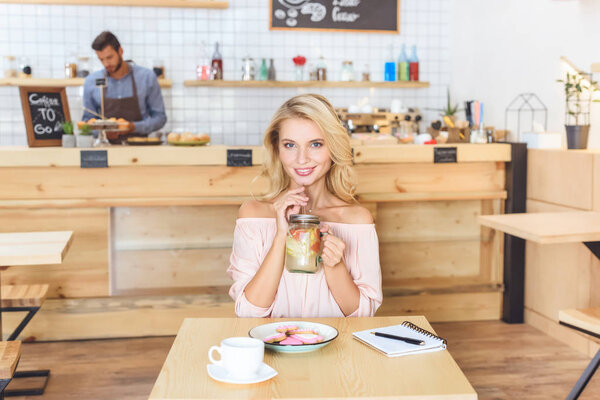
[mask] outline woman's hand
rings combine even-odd
[[[288,191],[276,201],[273,204],[276,213],[277,233],[279,235],[286,235],[288,230],[288,219],[289,215],[299,213],[301,206],[307,206],[308,198],[304,193],[304,187],[300,188],[294,189]]]
[[[327,267],[334,267],[341,263],[344,255],[344,251],[346,246],[344,242],[339,238],[335,236],[330,233],[330,227],[324,224],[320,229],[321,233],[325,234],[322,238],[323,245],[323,249],[321,257],[323,264]]]

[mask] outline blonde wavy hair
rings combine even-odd
[[[287,100],[276,112],[264,134],[264,146],[266,150],[265,159],[260,176],[268,177],[270,185],[267,193],[263,196],[263,200],[271,200],[289,188],[291,181],[289,176],[285,171],[279,157],[279,133],[282,122],[289,119],[300,118],[312,121],[320,128],[323,134],[325,144],[331,155],[332,164],[326,175],[326,187],[328,191],[347,203],[355,203],[356,184],[354,170],[352,166],[352,152],[348,135],[337,115],[334,108],[326,98],[317,94],[303,94]]]

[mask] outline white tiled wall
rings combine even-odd
[[[328,97],[336,107],[346,107],[367,98],[374,107],[389,107],[391,99],[401,99],[405,105],[421,108],[427,122],[438,114],[425,108],[443,108],[450,79],[450,45],[448,19],[452,0],[401,0],[401,34],[388,34],[282,31],[269,31],[268,0],[230,0],[228,9],[220,10],[169,8],[0,4],[0,55],[25,56],[29,58],[36,77],[63,77],[64,62],[73,54],[91,56],[93,70],[101,67],[89,45],[96,35],[106,29],[113,31],[122,43],[126,57],[141,65],[151,67],[154,59],[164,60],[168,79],[173,79],[173,88],[163,90],[168,119],[166,130],[179,128],[210,133],[214,144],[259,144],[262,134],[276,108],[286,99],[309,89],[295,89],[191,88],[183,86],[183,80],[195,79],[195,68],[201,56],[201,42],[207,43],[206,52],[211,56],[215,40],[220,43],[224,62],[224,79],[236,80],[241,78],[242,58],[248,54],[256,60],[258,66],[261,58],[274,58],[278,80],[293,80],[293,57],[299,54],[306,56],[309,63],[316,63],[319,55],[325,55],[329,80],[337,80],[343,60],[352,60],[358,77],[365,64],[369,65],[372,80],[383,80],[384,63],[391,45],[397,58],[402,43],[417,44],[421,79],[432,83],[429,89],[310,89]],[[13,87],[0,87],[0,145],[26,145],[26,136],[18,90]],[[72,119],[77,120],[81,117],[81,88],[67,88]]]

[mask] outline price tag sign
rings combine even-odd
[[[41,87],[20,87],[21,100],[27,132],[28,143],[30,147],[51,146],[60,146],[63,132],[62,123],[70,120],[70,114],[66,95],[66,91],[64,87],[51,88]]]
[[[99,87],[107,86],[106,85],[106,78],[97,78],[95,81],[95,85]]]
[[[248,167],[252,166],[252,149],[227,149],[227,166],[234,167]]]
[[[434,163],[457,163],[457,147],[434,147]]]
[[[107,168],[108,164],[107,151],[105,150],[82,150],[80,153],[80,168]]]

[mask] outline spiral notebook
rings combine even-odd
[[[427,353],[446,349],[446,340],[408,321],[404,321],[403,324],[366,330],[353,333],[353,337],[363,343],[383,353],[389,357],[395,357],[407,355]],[[373,335],[371,332],[378,332],[417,339],[423,340],[426,344],[420,345],[410,344],[402,341]]]

